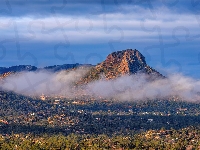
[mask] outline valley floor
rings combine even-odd
[[[117,102],[113,100],[74,99],[72,100],[64,98],[48,98],[43,101],[36,98],[27,97],[10,92],[6,92],[0,91],[0,149],[84,149],[191,149],[193,148],[198,149],[200,144],[200,103],[191,103],[173,99],[165,100],[153,100],[137,102]]]

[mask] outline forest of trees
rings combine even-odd
[[[114,135],[110,136],[103,134],[98,135],[88,134],[82,134],[84,135],[76,134],[72,134],[65,136],[61,134],[53,135],[49,135],[45,134],[41,136],[36,136],[29,134],[18,134],[4,135],[0,135],[0,149],[7,149],[28,150],[26,149],[33,150],[50,150],[48,149],[57,150],[88,150],[119,149],[128,150],[133,149],[137,150],[144,149],[154,150],[159,149],[168,149],[172,150],[179,149],[185,150],[184,149],[190,150],[195,149],[200,149],[200,127],[189,127],[177,130],[172,129],[168,130],[163,128],[159,130],[150,130],[133,135]]]
[[[4,92],[0,91],[0,149],[53,149],[98,149],[181,149],[198,149],[200,144],[200,104],[172,100],[156,100],[137,102],[118,102],[110,100],[99,100],[75,99],[71,100],[64,98],[54,98],[50,97],[43,101],[37,98],[27,97],[10,92]]]

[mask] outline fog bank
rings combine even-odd
[[[16,74],[11,75],[5,78],[1,83],[1,87],[5,90],[10,90],[22,94],[35,96],[39,96],[42,94],[49,96],[64,96],[72,98],[81,97],[83,94],[94,97],[101,97],[107,99],[116,98],[114,99],[125,101],[134,101],[150,99],[160,99],[167,98],[171,96],[177,96],[182,99],[188,101],[200,101],[200,81],[189,77],[184,76],[180,74],[169,75],[166,79],[150,80],[145,74],[127,75],[111,80],[103,79],[88,83],[87,85],[75,87],[74,84],[78,81],[87,73],[88,69],[79,68],[75,70],[69,71],[63,71],[56,73],[44,71],[32,72],[23,72]]]

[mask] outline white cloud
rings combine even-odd
[[[11,22],[16,23],[17,27],[17,32],[21,38],[30,38],[30,40],[41,41],[46,42],[63,41],[67,36],[70,43],[88,43],[101,41],[102,42],[107,42],[112,39],[119,39],[123,36],[122,42],[129,42],[131,38],[140,41],[144,39],[153,38],[158,38],[158,33],[155,31],[150,31],[156,26],[160,28],[162,36],[168,38],[172,36],[174,28],[184,27],[189,30],[190,36],[195,35],[199,28],[198,21],[194,14],[180,14],[172,12],[168,9],[158,9],[152,12],[150,10],[134,6],[132,10],[129,8],[132,8],[127,6],[123,9],[127,9],[129,11],[126,13],[118,13],[120,12],[101,14],[95,15],[91,14],[86,16],[75,16],[59,15],[55,17],[53,16],[47,16],[43,18],[37,18],[33,16],[11,17],[1,17],[0,20],[2,23],[0,26],[0,32],[3,33],[0,37],[2,40],[6,37],[14,38],[12,35],[8,34],[14,31],[14,26]],[[185,31],[181,30],[175,36],[185,36]]]
[[[45,71],[31,72],[21,72],[21,73],[8,76],[4,81],[1,81],[1,87],[5,90],[9,90],[14,91],[17,93],[28,95],[36,95],[38,96],[42,94],[42,93],[46,95],[60,95],[64,96],[67,95],[68,97],[73,96],[77,93],[73,90],[74,84],[74,82],[79,80],[87,71],[87,69],[85,69],[79,68],[79,69],[72,71],[63,71],[56,73],[49,72]]]
[[[30,95],[41,95],[42,93],[49,96],[65,96],[69,98],[73,98],[78,97],[83,95],[81,94],[87,95],[98,98],[101,97],[107,99],[113,98],[118,100],[125,101],[132,101],[145,100],[149,99],[151,100],[168,98],[174,96],[178,97],[185,101],[200,101],[200,81],[180,74],[176,74],[170,75],[165,79],[149,80],[148,76],[144,74],[138,74],[129,76],[127,75],[117,78],[113,80],[103,80],[105,79],[95,81],[83,86],[74,87],[74,83],[80,80],[81,76],[82,78],[88,70],[82,69],[81,68],[76,70],[70,71],[63,71],[56,73],[40,71],[38,72],[23,72],[17,75],[12,75],[8,77],[1,83],[1,87],[6,90],[10,90],[21,94]]]

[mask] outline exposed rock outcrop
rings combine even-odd
[[[99,79],[102,77],[106,78],[107,79],[113,79],[120,76],[125,75],[129,75],[139,73],[144,73],[156,78],[159,77],[165,77],[157,71],[146,64],[145,57],[137,50],[128,49],[126,50],[125,50],[114,52],[108,55],[105,61],[104,61],[91,69],[89,73],[83,78],[83,83],[85,83],[89,82],[93,80]]]

